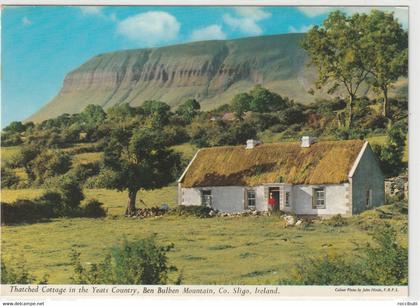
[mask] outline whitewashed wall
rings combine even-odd
[[[301,215],[331,215],[340,214],[344,215],[350,213],[350,208],[346,200],[346,194],[348,191],[348,184],[326,185],[294,185],[292,188],[292,197],[293,205],[292,203],[293,210],[296,214]],[[312,206],[312,196],[313,188],[317,187],[325,187],[325,208],[313,209]]]
[[[342,184],[338,185],[325,185],[326,209],[312,209],[312,191],[314,187],[319,187],[320,185],[315,186],[309,185],[294,185],[291,189],[291,209],[286,209],[282,206],[283,210],[289,211],[304,215],[331,215],[340,214],[344,215],[350,212],[346,200],[346,194],[348,191],[348,184]],[[245,187],[239,186],[223,186],[221,187],[191,188],[179,188],[181,194],[179,198],[179,204],[184,205],[201,205],[201,190],[212,190],[212,205],[214,209],[225,212],[239,212],[244,210],[245,192]],[[268,207],[264,191],[265,186],[258,186],[253,188],[256,192],[256,210],[261,211],[266,211]]]
[[[236,186],[227,186],[225,187],[187,188],[181,188],[182,195],[181,198],[181,205],[201,205],[201,190],[211,190],[212,194],[212,207],[220,211],[227,212],[239,212],[244,210],[244,187]]]

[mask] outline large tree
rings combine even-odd
[[[195,116],[197,116],[199,112],[201,107],[198,101],[194,99],[189,99],[180,105],[176,111],[177,114],[183,118],[186,122],[191,123]]]
[[[360,86],[366,79],[369,72],[370,68],[365,66],[366,50],[361,47],[361,40],[360,38],[363,33],[363,26],[366,15],[355,14],[349,17],[339,11],[336,11],[331,13],[321,26],[315,26],[307,33],[302,41],[302,47],[308,52],[312,64],[316,66],[318,71],[318,75],[317,88],[328,86],[328,93],[334,93],[339,87],[343,87],[348,94],[348,114],[347,127],[352,126],[353,110],[353,104]]]
[[[375,10],[365,17],[363,27],[365,30],[362,37],[362,46],[367,52],[364,65],[369,73],[367,80],[373,87],[375,91],[382,93],[383,99],[383,115],[387,118],[389,105],[388,98],[389,90],[393,83],[403,76],[406,76],[408,71],[408,33],[404,30],[399,22],[394,18],[393,13],[388,13]]]
[[[159,129],[145,128],[141,128],[130,133],[118,129],[112,132],[108,145],[104,151],[104,159],[105,169],[112,170],[115,174],[111,182],[107,182],[107,187],[117,189],[121,191],[128,190],[128,202],[126,210],[126,215],[133,215],[136,210],[136,202],[137,194],[140,189],[153,189],[162,187],[173,181],[180,164],[180,156],[167,147],[167,142],[164,135]]]

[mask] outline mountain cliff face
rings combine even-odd
[[[154,99],[163,101],[175,107],[189,98],[195,98],[201,103],[202,109],[207,110],[229,102],[235,94],[250,90],[255,84],[260,84],[282,95],[303,103],[313,102],[316,97],[307,93],[316,76],[314,69],[309,69],[306,64],[308,61],[306,53],[298,46],[303,34],[286,34],[281,35],[254,37],[234,40],[197,42],[157,48],[119,51],[96,56],[68,74],[65,78],[62,89],[53,100],[28,119],[37,122],[66,113],[77,113],[90,104],[98,104],[106,108],[118,104],[127,102],[134,106],[139,106],[146,100]]]

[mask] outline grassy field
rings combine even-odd
[[[87,197],[94,197],[104,202],[109,214],[107,218],[99,219],[76,218],[72,219],[56,219],[44,223],[10,226],[2,226],[2,255],[4,260],[12,266],[24,259],[30,272],[39,277],[47,273],[50,283],[69,283],[73,272],[69,263],[71,250],[76,249],[82,253],[81,258],[84,265],[102,260],[107,250],[124,239],[133,240],[144,238],[156,232],[159,243],[164,244],[175,243],[175,249],[169,253],[170,263],[182,270],[185,284],[276,284],[281,279],[286,277],[294,264],[300,260],[302,255],[320,255],[331,253],[351,255],[356,249],[356,243],[362,244],[370,240],[368,232],[357,225],[357,217],[348,226],[334,227],[318,223],[308,228],[284,228],[282,219],[278,217],[233,217],[201,219],[195,217],[167,215],[160,217],[143,219],[127,218],[122,216],[126,201],[126,195],[112,190],[85,190]],[[175,203],[176,187],[168,187],[160,190],[141,192],[139,196],[148,204]],[[29,198],[38,196],[43,190],[28,190],[10,191],[2,190],[3,199]],[[375,220],[375,212],[366,212],[364,218]],[[407,221],[403,218],[392,221],[399,227]],[[401,238],[406,245],[406,235],[401,233]],[[173,280],[178,275],[174,273]]]

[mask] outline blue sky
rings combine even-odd
[[[323,7],[207,7],[130,6],[97,7],[87,6],[82,7],[72,6],[26,6],[24,7],[3,7],[1,18],[2,62],[2,85],[1,92],[2,102],[1,123],[3,127],[16,120],[23,120],[47,103],[59,92],[65,75],[93,56],[102,53],[116,50],[125,49],[153,47],[193,41],[213,39],[232,39],[242,37],[297,32],[305,32],[313,25],[321,23],[333,8]],[[406,28],[408,16],[406,9],[385,9],[394,11],[395,15]],[[366,12],[371,8],[347,8],[341,9],[349,14],[357,11]]]

